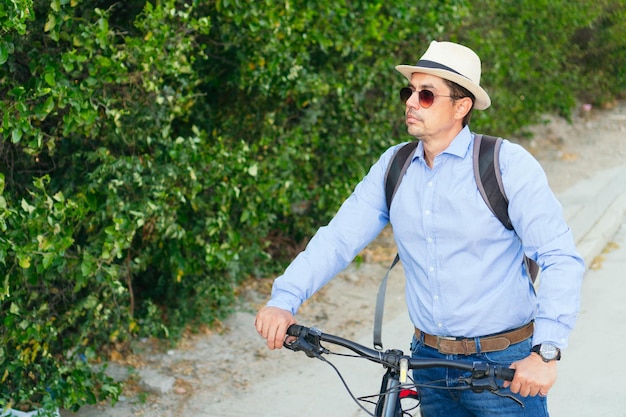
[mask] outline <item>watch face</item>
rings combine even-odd
[[[542,344],[540,348],[540,352],[539,352],[541,356],[544,360],[552,360],[557,358],[558,356],[559,351],[557,347],[549,344]]]

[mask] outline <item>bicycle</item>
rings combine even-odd
[[[320,329],[293,324],[288,329],[287,334],[296,338],[288,342],[284,341],[284,346],[293,351],[303,351],[308,357],[319,359],[327,363],[334,369],[350,396],[360,408],[372,417],[395,417],[412,416],[411,412],[419,413],[419,385],[409,381],[408,370],[423,369],[435,367],[446,367],[471,372],[471,376],[461,378],[462,386],[455,389],[471,389],[477,392],[490,392],[501,396],[496,379],[512,381],[515,370],[482,362],[475,362],[469,363],[456,360],[447,360],[415,359],[405,355],[401,350],[391,349],[384,352],[375,350],[339,336],[323,333]],[[382,364],[386,371],[382,378],[380,391],[378,395],[356,398],[351,391],[338,369],[330,362],[322,354],[363,358],[376,363]],[[326,342],[349,349],[357,355],[336,353],[322,346],[321,342]],[[361,402],[367,402],[375,406],[373,413],[364,406]],[[519,403],[523,407],[517,399],[511,396],[506,396]]]

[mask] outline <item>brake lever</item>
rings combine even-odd
[[[512,400],[524,408],[524,403],[511,394],[500,393],[500,386],[496,383],[495,369],[487,364],[479,363],[475,363],[475,367],[471,377],[465,378],[466,382],[470,385],[470,389],[474,392],[481,392],[488,391],[502,398],[507,398]]]
[[[491,391],[491,393],[503,398],[507,398],[512,400],[518,404],[521,408],[525,408],[525,406],[522,401],[517,398],[511,394],[504,394],[496,390],[497,391]]]
[[[499,387],[496,382],[494,368],[485,363],[474,363],[474,369],[471,376],[468,381],[473,392],[482,392],[486,390],[491,391],[497,391]]]
[[[321,330],[314,328],[309,328],[307,332],[296,337],[296,339],[290,342],[284,342],[283,346],[293,351],[303,351],[308,357],[315,358],[320,358],[322,353],[327,353],[328,351],[320,345]]]

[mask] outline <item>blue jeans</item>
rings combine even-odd
[[[449,390],[444,388],[451,388],[462,385],[458,381],[459,377],[471,375],[465,371],[443,368],[432,368],[413,371],[413,378],[417,384],[434,384],[445,389],[418,387],[421,397],[421,408],[423,417],[481,417],[506,416],[549,417],[546,398],[538,396],[525,398],[512,393],[509,389],[500,389],[500,393],[506,395],[512,395],[524,404],[524,408],[510,398],[503,398],[487,391],[480,393],[476,393],[469,390]],[[479,361],[507,367],[513,362],[520,360],[528,356],[531,350],[531,339],[512,345],[503,351],[473,354],[469,355],[447,355],[439,353],[436,349],[426,346],[414,336],[411,346],[412,358],[451,359],[470,362]]]

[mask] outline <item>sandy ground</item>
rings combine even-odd
[[[253,325],[255,311],[265,302],[268,284],[243,290],[241,305],[238,312],[225,321],[220,329],[187,336],[178,347],[168,350],[161,350],[148,343],[141,344],[131,362],[137,369],[129,369],[124,366],[112,366],[117,376],[140,381],[139,372],[153,371],[165,381],[169,378],[175,383],[166,393],[142,393],[140,384],[134,384],[115,407],[104,405],[84,407],[77,414],[62,411],[63,416],[89,417],[96,416],[124,417],[139,416],[216,416],[245,415],[256,416],[277,415],[268,413],[270,402],[278,400],[263,383],[282,374],[288,380],[292,378],[295,389],[302,387],[304,356],[290,352],[267,350],[263,340],[256,334]],[[626,163],[626,103],[622,102],[609,109],[578,113],[571,124],[559,118],[547,118],[546,123],[532,127],[534,140],[518,140],[541,161],[554,191],[558,193],[591,176],[597,171]],[[389,262],[396,252],[391,233],[387,230],[361,254],[364,262],[352,265],[312,299],[303,306],[298,315],[299,322],[321,328],[326,332],[338,334],[348,338],[370,332],[373,322],[375,298],[379,283]],[[402,292],[403,280],[400,266],[392,275],[387,294],[385,317],[397,317],[406,309]],[[256,410],[236,410],[222,405],[241,397],[257,396],[263,401],[265,389],[268,401]],[[347,396],[345,392],[333,389],[332,395]],[[338,379],[329,368],[329,378]]]

